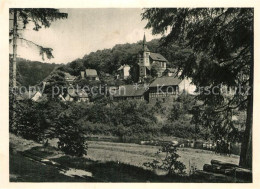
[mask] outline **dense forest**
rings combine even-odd
[[[52,64],[35,61],[26,60],[21,58],[20,57],[17,61],[17,70],[18,72],[17,77],[18,83],[22,86],[26,86],[26,87],[35,85],[39,83],[43,80],[59,65],[57,64],[52,63]]]

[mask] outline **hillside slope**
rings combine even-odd
[[[37,61],[32,61],[19,58],[18,57],[17,64],[17,80],[20,85],[23,86],[27,87],[35,85],[42,81],[45,78],[52,72],[52,70],[58,66],[60,65],[56,64],[52,63],[53,64],[39,62]]]

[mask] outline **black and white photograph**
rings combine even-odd
[[[253,163],[253,107],[255,102],[254,79],[254,51],[255,7],[147,7],[129,8],[125,7],[111,8],[38,8],[13,6],[8,9],[9,38],[9,90],[8,101],[9,179],[10,183],[192,183],[253,183],[254,170]]]

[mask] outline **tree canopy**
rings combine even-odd
[[[51,23],[52,22],[59,19],[66,19],[68,15],[67,13],[61,13],[58,9],[48,8],[11,8],[9,12],[12,16],[12,14],[17,16],[18,20],[19,21],[15,24],[19,27],[16,29],[21,30],[26,29],[27,26],[30,22],[33,23],[33,30],[37,31],[43,27],[47,28],[50,27]],[[13,28],[9,31],[9,35],[12,36],[14,35],[14,31],[18,38],[18,39],[22,40],[35,46],[39,48],[39,53],[42,57],[43,61],[45,54],[48,59],[53,58],[53,54],[52,53],[53,49],[52,48],[44,47],[29,40],[23,38],[16,33],[18,32],[13,30],[15,29]],[[11,37],[10,42],[12,42],[13,38],[12,39]],[[23,26],[20,29],[19,26]]]
[[[253,9],[249,8],[199,8],[195,9],[183,8],[175,8],[163,9],[153,8],[151,9],[145,9],[141,18],[149,20],[145,28],[152,28],[153,34],[164,34],[163,40],[163,46],[167,46],[177,42],[180,47],[193,50],[189,54],[188,58],[176,62],[176,67],[183,72],[181,77],[187,77],[192,78],[193,83],[200,89],[198,97],[203,103],[197,110],[201,116],[197,124],[203,124],[212,127],[216,126],[224,128],[226,133],[233,126],[232,122],[233,110],[247,110],[247,119],[240,159],[240,165],[248,167],[252,166],[252,149],[251,145],[252,133],[252,117],[253,67]],[[223,86],[230,87],[236,87],[236,92],[232,95],[227,95],[221,91]],[[212,91],[209,93],[205,93],[205,89]],[[214,121],[218,116],[218,121]],[[217,94],[213,92],[215,90]]]

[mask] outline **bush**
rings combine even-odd
[[[11,118],[10,131],[13,133],[21,136],[26,139],[33,140],[37,142],[43,141],[44,137],[45,126],[44,121],[45,121],[43,116],[41,110],[39,110],[36,103],[30,100],[26,100],[24,101],[16,101],[16,105],[15,110],[10,111],[10,120]],[[13,114],[15,111],[15,118],[13,118]]]
[[[78,124],[81,125],[82,129],[88,133],[89,134],[97,135],[99,134],[108,135],[112,135],[116,133],[116,128],[114,126],[106,125],[108,124],[98,123],[93,123],[88,121],[84,119],[80,119],[82,120],[78,121]]]
[[[180,174],[184,174],[184,170],[186,169],[186,166],[181,162],[177,160],[180,156],[177,153],[177,149],[176,147],[171,145],[172,144],[166,144],[162,146],[160,150],[156,153],[157,159],[155,159],[151,162],[148,162],[144,163],[144,166],[154,169],[161,169],[167,171],[169,175]],[[162,159],[161,160],[159,156],[161,153],[165,153],[165,157]]]
[[[174,103],[172,109],[171,109],[169,114],[168,115],[168,120],[173,122],[174,121],[178,120],[184,113],[183,106],[182,108],[182,103]]]
[[[76,156],[80,157],[87,154],[87,149],[88,147],[86,142],[86,138],[82,129],[76,122],[73,116],[74,115],[68,115],[67,112],[61,114],[58,118],[56,122],[56,131],[58,139],[59,139],[58,144],[58,148],[64,152],[69,155]]]
[[[189,121],[179,121],[179,120],[174,122],[165,124],[161,129],[161,132],[169,136],[173,136],[183,138],[194,138],[195,136],[195,127],[192,125],[191,125]]]
[[[155,136],[157,136],[159,132],[159,128],[157,126],[153,125],[149,126],[141,125],[133,125],[129,127],[128,127],[121,125],[117,127],[117,134],[121,139],[124,142],[138,142],[142,140],[150,140]]]

